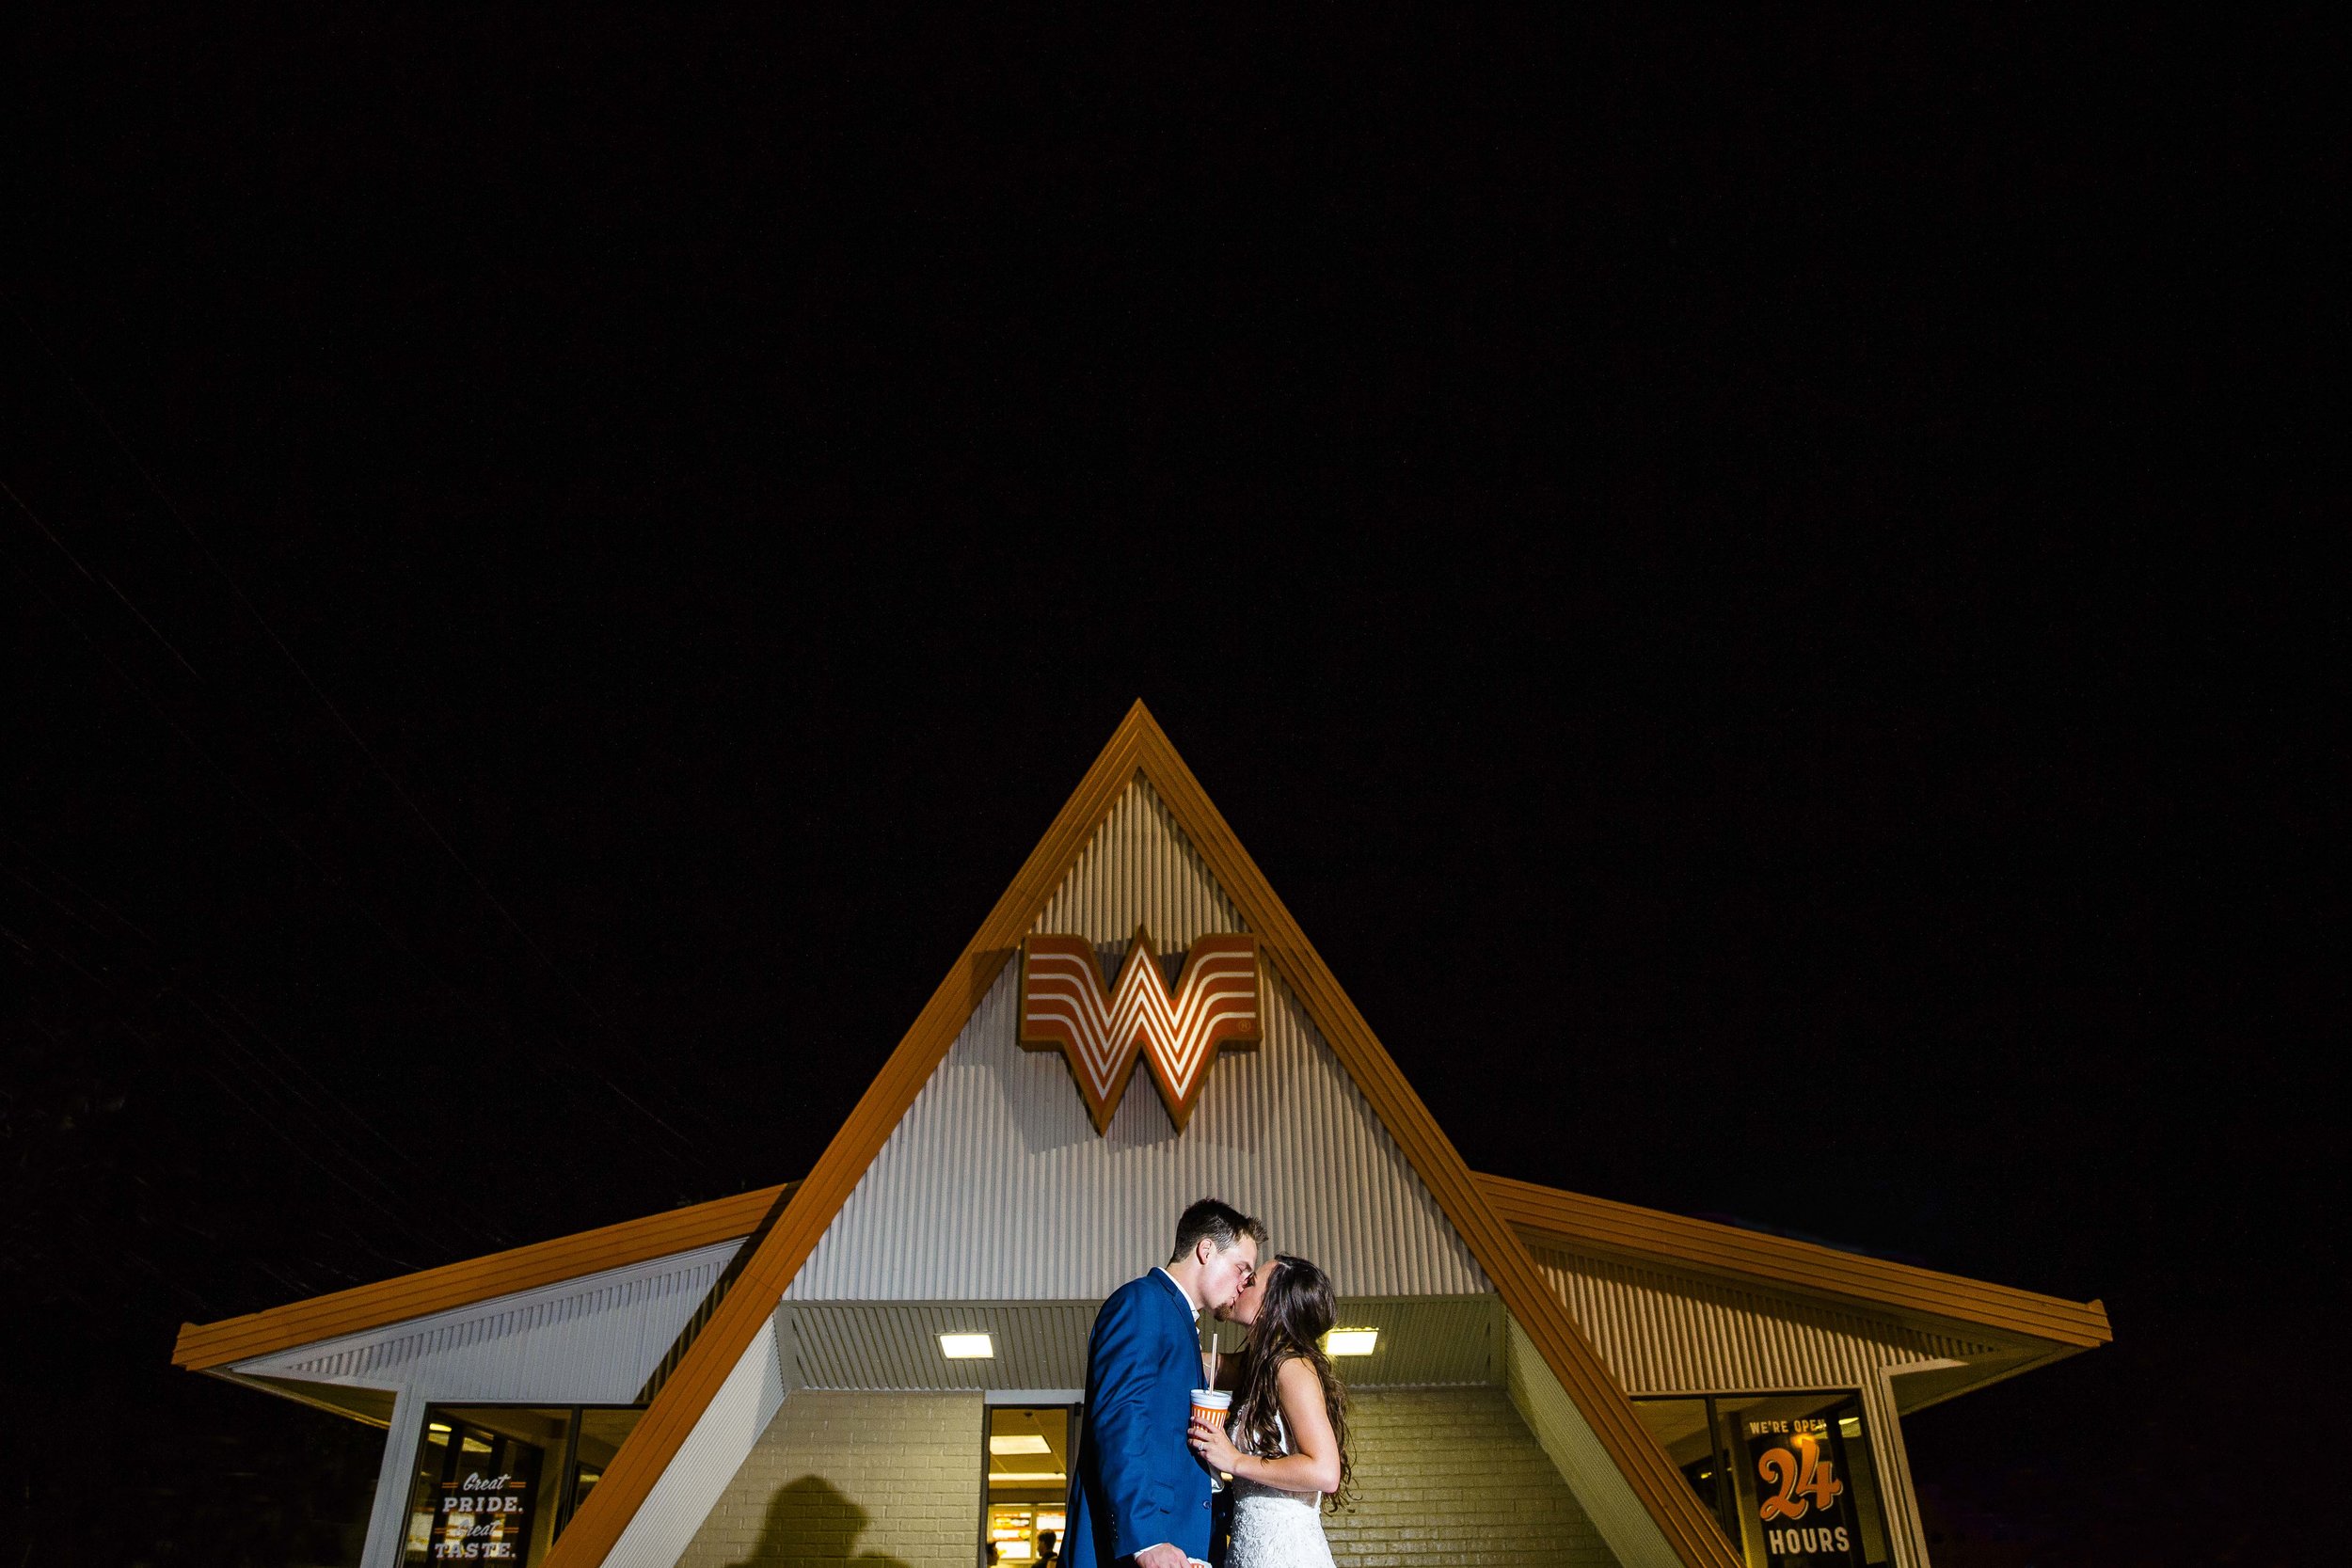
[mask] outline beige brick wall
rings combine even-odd
[[[1326,1530],[1341,1568],[1434,1568],[1438,1565],[1478,1564],[1497,1568],[1613,1568],[1615,1560],[1501,1387],[1466,1387],[1419,1390],[1364,1390],[1354,1395],[1349,1424],[1358,1503],[1353,1511],[1325,1514]]]
[[[680,1560],[680,1568],[765,1568],[785,1564],[857,1562],[861,1568],[972,1568],[977,1560],[982,1480],[982,1397],[977,1393],[849,1393],[799,1390],[787,1399]]]
[[[787,1399],[680,1560],[680,1568],[773,1568],[777,1565],[858,1562],[860,1568],[973,1568],[981,1507],[982,1407],[978,1394],[845,1393],[801,1390]],[[1351,1430],[1359,1499],[1355,1509],[1324,1519],[1336,1559],[1343,1568],[1427,1568],[1470,1563],[1491,1568],[1614,1568],[1614,1560],[1501,1388],[1359,1391],[1353,1402]]]

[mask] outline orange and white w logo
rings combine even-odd
[[[1099,1133],[1107,1130],[1139,1053],[1144,1055],[1176,1129],[1184,1129],[1219,1045],[1254,1046],[1261,1039],[1257,945],[1253,936],[1227,934],[1201,937],[1191,948],[1171,995],[1147,932],[1139,926],[1115,984],[1106,994],[1092,943],[1079,936],[1029,936],[1023,943],[1021,1044],[1031,1050],[1059,1049],[1068,1059]]]

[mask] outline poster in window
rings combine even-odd
[[[489,1476],[473,1469],[458,1480],[442,1483],[439,1512],[433,1529],[432,1561],[522,1561],[532,1521],[532,1478],[506,1472]]]
[[[1742,1415],[1739,1419],[1755,1494],[1766,1560],[1773,1568],[1809,1568],[1813,1565],[1860,1565],[1866,1562],[1865,1545],[1855,1509],[1844,1443],[1836,1419],[1829,1416],[1772,1418]]]

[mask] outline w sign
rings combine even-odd
[[[1176,1129],[1184,1129],[1219,1045],[1254,1046],[1261,1040],[1257,939],[1247,935],[1206,935],[1193,943],[1172,994],[1147,933],[1138,927],[1115,984],[1106,993],[1092,944],[1081,936],[1029,936],[1023,943],[1021,1044],[1031,1050],[1059,1049],[1067,1057],[1099,1133],[1107,1130],[1139,1053],[1145,1057]]]

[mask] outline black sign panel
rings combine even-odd
[[[1743,1415],[1738,1418],[1757,1501],[1756,1524],[1760,1526],[1767,1562],[1772,1565],[1860,1565],[1866,1561],[1864,1542],[1850,1490],[1844,1442],[1834,1416],[1771,1418]]]

